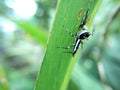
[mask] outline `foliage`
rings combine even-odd
[[[35,89],[38,90],[63,90],[67,88],[67,90],[112,90],[110,89],[116,90],[120,90],[119,82],[120,83],[119,77],[120,75],[120,66],[119,62],[120,58],[120,27],[119,23],[120,19],[120,1],[118,0],[74,0],[59,0],[58,3],[56,15],[48,38],[47,30],[50,25],[51,15],[55,14],[50,12],[53,10],[53,13],[56,7],[57,0],[50,1],[48,0],[37,0],[38,10],[32,21],[26,21],[15,18],[10,7],[9,9],[5,4],[7,0],[4,1],[0,1],[0,7],[1,5],[0,12],[0,28],[1,26],[0,35],[0,65],[1,63],[0,70],[0,90],[8,90],[8,88],[12,90],[33,90],[35,84]],[[89,3],[90,2],[90,10],[89,19],[87,23],[88,31],[92,31],[94,24],[96,29],[94,35],[89,38],[89,40],[84,41],[83,48],[78,51],[74,58],[72,58],[72,55],[68,53],[64,53],[64,52],[73,50],[65,50],[61,48],[55,48],[61,46],[68,46],[72,44],[74,40],[68,33],[65,29],[64,26],[68,28],[69,31],[76,33],[81,20],[84,14],[85,10],[87,10]],[[1,17],[5,19],[5,21],[9,20],[19,27],[13,33],[5,32],[2,26],[2,22]],[[42,64],[41,65],[42,60],[43,54],[45,47],[47,48]],[[44,15],[40,14],[41,9],[44,10]],[[37,78],[38,71],[40,67],[41,66],[41,69],[39,73]],[[5,82],[1,82],[4,78]],[[36,85],[35,82],[37,76]],[[81,10],[82,14],[80,14]],[[80,20],[78,17],[80,16]],[[12,28],[7,28],[10,29]],[[70,77],[70,82],[69,80]]]
[[[1,65],[0,66],[0,90],[9,90],[8,87],[9,89],[8,83],[6,79],[6,78],[5,74]]]
[[[37,80],[35,90],[65,90],[67,86],[71,72],[76,61],[75,59],[73,60],[71,60],[71,54],[67,53],[63,53],[65,52],[61,49],[56,47],[61,46],[67,46],[72,44],[73,43],[73,39],[68,35],[64,27],[65,24],[72,32],[72,30],[71,26],[77,25],[78,24],[79,25],[77,18],[79,13],[82,7],[83,13],[89,8],[84,5],[86,4],[90,5],[90,13],[92,13],[94,7],[97,2],[97,0],[96,0],[89,2],[89,0],[85,1],[77,0],[76,1],[70,0],[60,0],[58,4],[58,8],[54,22],[52,27],[52,31],[51,31],[49,40],[47,48],[42,64]],[[77,29],[73,31],[76,32],[78,27],[76,27],[72,29]],[[70,12],[73,11],[74,11],[74,13]],[[82,14],[82,16],[81,19],[83,16]],[[76,23],[77,21],[77,24]]]

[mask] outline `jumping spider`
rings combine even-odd
[[[66,53],[71,53],[73,57],[75,55],[81,43],[82,44],[84,43],[82,41],[89,38],[90,35],[94,35],[93,34],[95,30],[95,27],[92,31],[92,33],[88,32],[88,30],[85,25],[86,25],[86,23],[88,18],[89,10],[91,9],[88,8],[85,13],[85,14],[82,19],[78,29],[78,32],[75,34],[74,34],[71,32],[68,33],[73,37],[74,37],[74,41],[73,45],[65,47],[58,47],[61,48],[68,49],[73,47],[73,51],[69,52]]]

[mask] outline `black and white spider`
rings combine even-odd
[[[73,45],[65,47],[58,47],[61,48],[68,49],[73,47],[73,51],[69,52],[66,53],[71,53],[73,57],[75,55],[81,43],[82,44],[84,43],[82,41],[89,38],[90,35],[94,35],[93,34],[95,30],[95,27],[92,32],[93,33],[88,32],[88,31],[85,25],[86,25],[86,23],[88,18],[89,10],[90,10],[88,7],[87,11],[86,11],[84,16],[83,17],[78,29],[78,32],[75,34],[74,34],[71,32],[68,33],[73,37],[74,37],[74,41]]]

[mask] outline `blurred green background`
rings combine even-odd
[[[44,55],[47,40],[49,33],[55,14],[57,2],[57,0],[0,0],[0,90],[34,90],[35,81]],[[120,78],[119,80],[120,72],[120,1],[118,0],[103,0],[98,7],[97,11],[91,26],[90,27],[90,32],[95,24],[95,32],[93,36],[91,36],[89,40],[86,40],[81,51],[82,51],[72,73],[70,82],[68,86],[68,90],[96,90],[96,86],[99,90],[120,90]],[[36,38],[37,36],[40,36],[39,44],[37,39]],[[36,35],[37,31],[41,33],[41,35]],[[36,31],[36,33],[35,34],[32,32]]]

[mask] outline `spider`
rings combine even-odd
[[[74,41],[73,45],[65,47],[60,47],[58,48],[70,49],[68,48],[72,48],[74,49],[70,52],[66,52],[69,53],[71,53],[73,57],[75,55],[81,43],[82,44],[84,43],[82,41],[89,38],[90,35],[94,35],[93,34],[95,30],[95,27],[92,31],[92,33],[88,32],[88,31],[85,25],[86,25],[86,23],[88,18],[89,10],[91,9],[88,8],[85,13],[85,15],[84,15],[78,28],[78,32],[75,34],[74,34],[71,32],[68,33],[73,37],[74,37]]]

